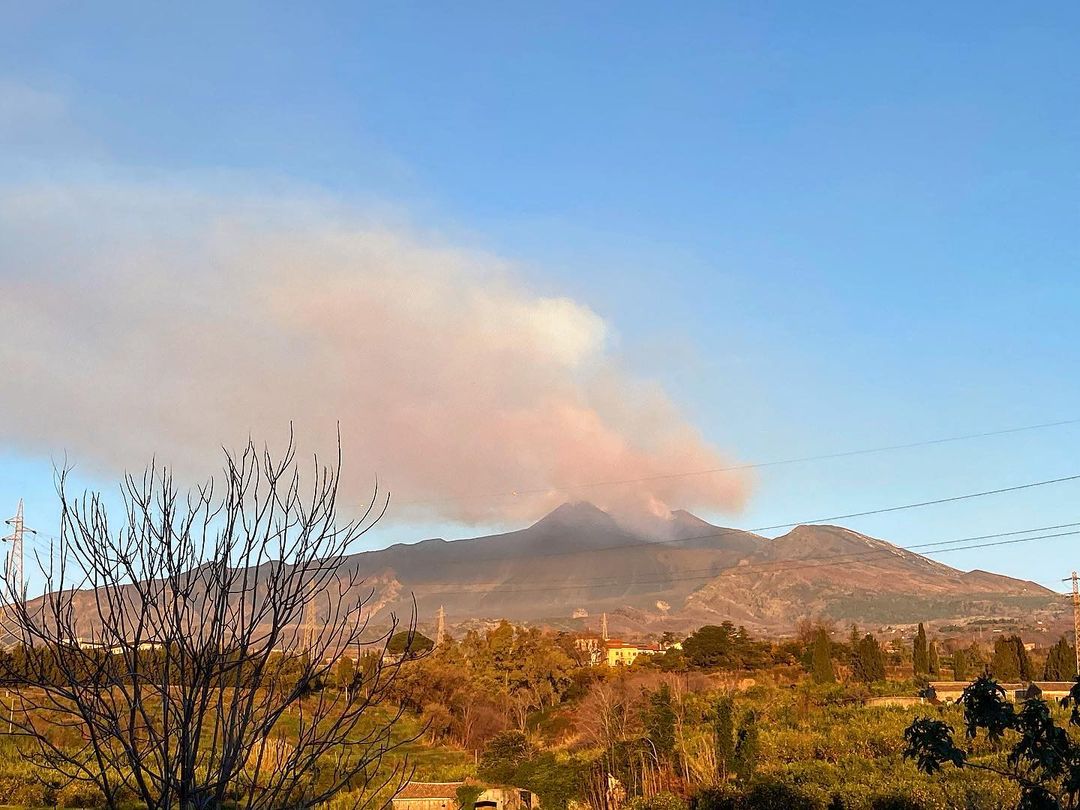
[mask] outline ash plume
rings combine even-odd
[[[220,445],[281,436],[292,421],[305,451],[328,447],[339,421],[346,455],[346,500],[360,501],[369,492],[373,474],[395,494],[391,516],[435,517],[475,523],[526,518],[565,500],[587,499],[620,512],[666,513],[667,506],[736,510],[747,495],[747,481],[734,473],[657,479],[672,472],[715,468],[730,464],[679,412],[659,386],[630,376],[612,357],[608,324],[578,300],[532,291],[510,264],[494,256],[448,245],[406,227],[388,227],[326,201],[254,197],[163,185],[101,184],[80,187],[33,186],[0,190],[0,319],[6,325],[0,360],[8,382],[0,402],[0,441],[25,453],[61,453],[103,474],[142,466],[153,456],[195,476],[216,468]],[[629,479],[637,483],[579,488],[597,482]]]

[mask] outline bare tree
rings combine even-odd
[[[14,724],[36,744],[24,754],[45,770],[98,787],[110,808],[134,799],[150,808],[210,808],[233,802],[250,808],[309,807],[347,789],[360,806],[395,793],[408,777],[406,758],[390,755],[406,741],[392,735],[402,709],[380,707],[402,661],[382,654],[398,620],[382,634],[368,630],[370,592],[344,562],[350,544],[375,524],[388,506],[376,487],[369,508],[357,519],[338,523],[337,503],[341,450],[330,467],[315,460],[310,472],[301,472],[291,435],[287,450],[278,458],[249,442],[241,452],[226,452],[224,474],[186,493],[179,492],[169,471],[152,466],[141,476],[126,476],[121,487],[125,512],[118,526],[99,494],[71,495],[66,469],[56,479],[62,514],[61,538],[49,559],[38,558],[45,595],[29,601],[8,584],[3,617],[11,650],[2,657],[3,677],[20,688],[21,708],[13,714]],[[341,656],[363,654],[374,665],[358,668],[349,688],[325,688]]]

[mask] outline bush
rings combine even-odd
[[[83,783],[73,782],[59,789],[56,795],[56,806],[62,808],[96,808],[106,806],[105,798],[96,787]]]
[[[746,806],[755,810],[822,810],[822,805],[806,794],[794,787],[779,782],[763,782],[755,785],[746,795]]]
[[[640,797],[635,798],[630,801],[627,806],[627,810],[687,810],[687,806],[683,799],[676,795],[668,792],[664,792],[647,799]]]
[[[904,795],[890,795],[886,796],[876,797],[871,801],[871,810],[925,810],[924,806],[915,799]]]
[[[735,790],[718,787],[703,788],[690,799],[690,810],[741,810],[744,806],[742,794]]]

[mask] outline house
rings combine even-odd
[[[439,783],[409,782],[392,801],[393,810],[458,810],[458,790],[468,783],[462,782],[447,782]],[[539,810],[540,805],[535,795],[528,791],[510,787],[485,788],[476,799],[473,806],[478,810]]]
[[[605,641],[605,662],[609,667],[622,666],[629,666],[641,655],[652,655],[661,653],[659,645],[630,643],[615,639]]]

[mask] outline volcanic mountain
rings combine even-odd
[[[588,617],[591,626],[600,611],[632,629],[688,627],[728,619],[756,630],[786,631],[802,616],[825,616],[842,621],[898,624],[923,620],[1007,616],[1054,605],[1054,593],[1034,583],[980,571],[964,572],[885,542],[837,526],[802,525],[775,539],[713,525],[684,511],[632,529],[589,503],[565,504],[527,528],[503,534],[453,541],[435,539],[352,555],[343,565],[360,573],[374,593],[371,605],[375,622],[393,611],[407,616],[414,595],[421,620],[426,623],[443,606],[450,624],[499,618],[574,627],[573,617]]]

